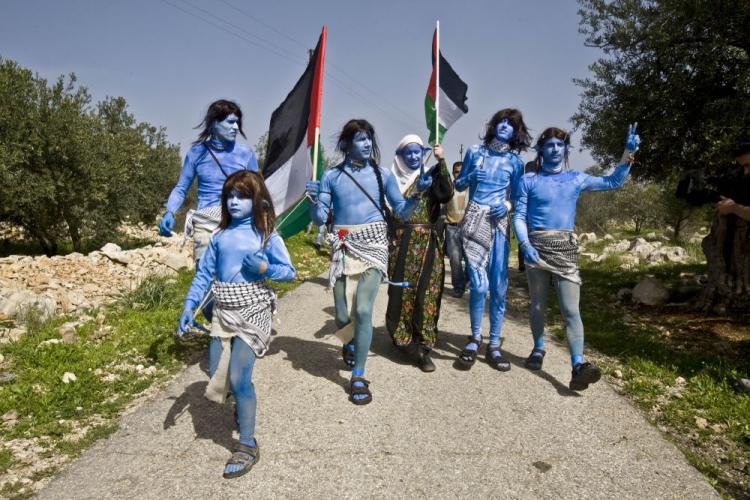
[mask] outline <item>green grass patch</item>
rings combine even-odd
[[[103,312],[106,318],[102,326],[93,320],[77,328],[77,343],[42,344],[47,340],[61,338],[57,327],[74,317],[65,317],[32,324],[33,334],[25,335],[18,341],[0,346],[0,353],[4,354],[6,369],[18,376],[14,382],[0,386],[0,416],[14,409],[19,414],[15,425],[0,425],[0,474],[9,469],[18,467],[10,451],[1,444],[15,438],[36,438],[53,453],[75,456],[98,439],[108,436],[117,428],[117,418],[126,405],[157,381],[167,379],[207,346],[208,337],[191,337],[184,341],[177,340],[174,335],[185,295],[192,279],[192,272],[184,271],[172,277],[151,277],[110,306],[88,314]],[[287,240],[287,246],[298,274],[293,283],[273,284],[280,296],[307,280],[326,270],[329,260],[327,252],[318,252],[312,235],[299,234]],[[21,484],[5,485],[0,496],[17,496]],[[62,377],[67,372],[75,374],[76,380],[65,384]]]

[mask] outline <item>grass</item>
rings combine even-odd
[[[750,496],[750,399],[750,395],[739,393],[733,389],[731,382],[738,377],[748,378],[750,371],[750,337],[740,340],[718,336],[707,327],[701,327],[705,318],[691,310],[689,305],[659,308],[649,308],[631,304],[620,304],[615,298],[617,291],[624,287],[633,288],[646,274],[658,278],[671,290],[677,290],[682,283],[680,276],[705,273],[700,245],[686,245],[691,262],[686,264],[667,264],[622,271],[619,267],[619,256],[609,257],[598,263],[582,258],[581,273],[584,285],[581,290],[581,311],[586,331],[586,345],[605,355],[602,363],[605,371],[612,375],[616,369],[622,373],[622,378],[612,380],[645,411],[649,419],[669,434],[696,468],[702,471],[723,495],[740,498]],[[586,251],[600,252],[602,243],[587,245]],[[689,291],[679,300],[690,300]]]
[[[108,436],[117,428],[117,418],[124,408],[156,382],[167,380],[207,346],[207,337],[194,337],[185,341],[176,340],[174,334],[185,294],[192,278],[192,272],[182,272],[174,277],[152,277],[110,307],[88,313],[94,316],[101,311],[106,318],[102,325],[92,320],[77,329],[77,342],[72,344],[60,343],[45,345],[43,341],[61,338],[57,328],[64,322],[76,318],[64,317],[34,324],[34,335],[24,335],[19,341],[0,345],[7,369],[17,375],[15,382],[0,386],[0,416],[14,410],[19,414],[15,425],[0,424],[0,475],[8,470],[21,471],[26,464],[15,461],[7,445],[12,440],[33,440],[45,449],[45,454],[63,454],[73,458],[98,439]],[[299,234],[286,242],[299,275],[292,283],[273,284],[280,296],[325,270],[328,264],[328,255],[317,251],[311,235]],[[24,497],[19,491],[22,485],[6,483],[0,496]],[[66,372],[74,373],[77,379],[67,384],[61,380]]]

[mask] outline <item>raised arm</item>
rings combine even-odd
[[[454,186],[456,190],[460,192],[465,191],[469,187],[470,181],[470,176],[474,170],[473,161],[474,154],[473,153],[473,148],[468,148],[463,160],[461,171],[454,181]]]
[[[640,138],[637,133],[637,122],[630,125],[628,131],[625,142],[625,148],[620,161],[611,175],[599,177],[588,175],[584,176],[581,188],[582,191],[597,191],[618,189],[622,187],[628,176],[632,161],[632,157],[638,149],[640,144]]]

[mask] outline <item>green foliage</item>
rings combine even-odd
[[[582,145],[591,148],[594,157],[602,164],[612,163],[622,150],[627,123],[637,121],[644,141],[633,173],[636,177],[665,180],[689,168],[720,169],[730,158],[731,147],[750,129],[750,29],[750,3],[745,0],[700,1],[664,0],[579,0],[581,17],[579,31],[585,35],[587,45],[602,49],[605,55],[590,67],[594,77],[574,80],[583,90],[583,98],[572,121],[583,130]]]
[[[56,253],[63,242],[69,239],[75,252],[81,250],[85,240],[101,243],[113,235],[117,226],[124,220],[152,223],[180,168],[178,149],[167,142],[164,129],[137,122],[128,111],[124,98],[108,98],[93,106],[87,88],[77,84],[75,76],[61,77],[51,84],[10,60],[0,60],[0,219],[23,227],[48,255]]]

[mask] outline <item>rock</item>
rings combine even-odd
[[[41,347],[45,346],[56,345],[62,343],[62,339],[58,339],[54,338],[56,339],[50,339],[43,341],[38,345]]]
[[[589,233],[583,233],[578,236],[578,243],[582,245],[588,243],[597,241],[597,237],[595,233],[591,232]]]
[[[78,339],[76,329],[80,324],[77,320],[65,323],[58,328],[58,331],[60,334],[63,342],[69,344],[75,344]]]
[[[637,256],[629,254],[625,254],[621,256],[620,261],[619,269],[627,271],[633,269],[637,268],[640,264],[640,260]]]
[[[639,237],[632,245],[630,248],[630,252],[638,258],[646,260],[656,249],[656,247],[644,239]]]
[[[656,306],[666,303],[669,297],[669,292],[658,279],[649,277],[647,277],[637,284],[632,293],[632,297],[634,301],[645,305]]]
[[[190,268],[194,262],[185,255],[177,253],[160,253],[155,255],[155,260],[175,271],[178,271],[185,268]]]
[[[742,378],[738,378],[733,381],[733,387],[740,392],[746,393],[750,393],[750,379]]]
[[[0,365],[4,362],[5,358],[3,354],[0,354]]]
[[[0,385],[9,384],[15,381],[17,377],[16,376],[16,375],[10,372],[0,372]]]
[[[684,377],[678,376],[675,380],[675,384],[680,386],[684,386],[686,384],[686,380]]]
[[[1,416],[0,419],[1,420],[6,424],[10,425],[11,426],[15,425],[18,419],[18,412],[15,410],[10,410]]]
[[[605,254],[616,253],[624,253],[630,249],[631,243],[627,240],[623,240],[606,246],[603,251]]]
[[[613,236],[609,234],[605,234],[603,238],[602,239],[606,241],[614,241],[614,237]]]
[[[97,324],[99,325],[103,325],[106,319],[106,317],[104,313],[103,312],[99,312],[96,317],[95,319]]]
[[[85,293],[90,294],[99,291],[99,287],[96,285],[92,283],[88,283],[84,285],[83,284],[82,291]]]
[[[614,378],[621,379],[623,378],[623,374],[621,370],[619,369],[615,369],[613,372],[613,374]]]
[[[71,372],[65,372],[62,378],[62,382],[65,384],[69,384],[70,382],[74,382],[78,379],[77,378],[75,374]]]
[[[38,296],[28,289],[14,289],[5,293],[5,297],[0,299],[0,320],[15,319],[21,311],[28,308],[28,305],[34,303],[37,297]]]
[[[695,423],[698,428],[702,429],[706,429],[708,426],[708,422],[705,418],[697,416],[694,416]]]
[[[117,245],[112,243],[106,243],[100,250],[101,253],[114,262],[127,265],[131,262],[131,258]]]

